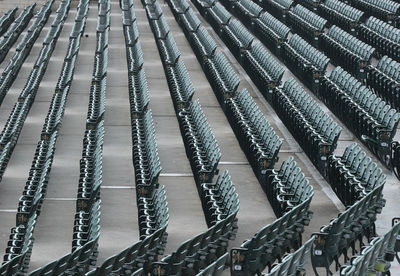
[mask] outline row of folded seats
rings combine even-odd
[[[19,200],[16,218],[16,227],[12,228],[2,266],[0,268],[0,275],[16,275],[20,273],[27,273],[34,239],[33,234],[37,218],[40,214],[43,201],[45,197],[55,150],[55,145],[59,133],[58,124],[61,122],[65,107],[65,99],[69,90],[61,91],[64,93],[59,95],[57,89],[55,89],[45,121],[39,141],[37,145],[35,153],[24,190]],[[62,24],[68,13],[70,5],[70,1],[61,1],[57,13],[62,14],[61,19],[54,20],[53,23],[58,24]],[[72,78],[69,74],[63,74],[64,81],[69,83]],[[69,61],[65,59],[62,67],[69,67]],[[51,8],[51,2],[47,2],[45,6],[50,5]],[[56,40],[58,36],[56,35],[52,38]]]
[[[247,240],[239,247],[232,248],[230,256],[231,260],[231,275],[260,275],[268,268],[271,275],[277,275],[281,276],[292,275],[302,275],[305,271],[306,262],[309,256],[312,239],[302,246],[302,235],[305,226],[309,224],[312,214],[309,210],[311,196],[308,199],[302,202],[280,217],[272,223],[265,226],[256,233],[251,239]],[[298,262],[289,263],[290,270],[288,271],[282,267],[282,261],[288,261],[288,258],[293,258],[295,255]],[[296,250],[293,254],[288,255],[292,250]]]
[[[35,3],[26,7],[19,15],[3,35],[0,39],[0,63],[3,61],[14,43],[15,43],[30,21],[33,16],[34,10],[36,3]]]
[[[376,54],[380,56],[387,55],[397,61],[400,61],[400,30],[379,19],[372,16],[367,19],[365,23],[360,25],[358,31],[358,37],[366,43],[372,46],[376,49]]]
[[[397,74],[400,69],[400,62],[397,61],[388,56],[383,56],[379,61],[377,65],[369,67],[366,82],[367,86],[376,94],[388,103],[394,108],[398,111],[400,111],[400,97],[399,99],[400,89],[399,85],[400,83],[400,76]]]
[[[209,126],[198,101],[192,102],[192,98],[194,93],[194,88],[183,61],[180,58],[180,52],[171,33],[168,31],[167,36],[159,35],[162,30],[170,30],[162,14],[158,16],[152,12],[159,10],[158,14],[163,12],[159,8],[159,4],[156,2],[145,6],[146,10],[156,41],[163,64],[171,96],[181,131],[187,155],[191,165],[195,180],[197,185],[203,183],[212,181],[214,175],[218,173],[217,168],[221,155],[217,142]]]
[[[159,188],[158,179],[161,169],[154,133],[154,127],[151,110],[147,109],[149,101],[147,81],[143,67],[142,49],[139,40],[139,34],[136,23],[136,17],[132,0],[124,0],[120,2],[125,41],[128,73],[128,83],[132,132],[132,158],[135,171],[135,178],[138,212],[138,218],[140,237],[139,241],[108,258],[98,267],[87,273],[86,275],[144,275],[151,270],[151,264],[164,252],[167,236],[166,229],[169,217],[164,185]]]
[[[202,110],[199,100],[192,102],[191,100],[194,90],[183,61],[179,60],[179,50],[174,46],[178,61],[176,63],[176,70],[171,69],[172,66],[168,67],[168,56],[165,51],[160,50],[169,84],[170,89],[174,104],[176,108],[177,116],[184,142],[187,155],[191,165],[199,195],[201,199],[207,224],[210,227],[223,220],[229,215],[236,212],[239,206],[239,200],[227,171],[219,176],[215,184],[213,182],[213,176],[218,173],[218,163],[221,157],[220,151],[214,135]],[[185,1],[169,1],[168,3],[175,17],[179,18],[178,22],[184,26],[184,31],[188,39],[192,38],[197,40],[200,43],[199,39],[206,38],[207,43],[204,48],[201,44],[197,44],[207,56],[211,56],[215,53],[216,44],[212,39],[208,39],[208,32],[203,28],[199,29],[200,21],[196,16]],[[186,103],[180,105],[180,99],[175,96],[182,93],[175,92],[179,86],[182,91],[189,91],[190,95]],[[237,225],[235,219],[232,231],[236,233]],[[172,35],[170,34],[164,39],[173,41]],[[154,29],[156,39],[158,32]],[[160,27],[160,24],[154,24],[154,26]],[[168,25],[163,27],[168,30]],[[158,43],[162,44],[162,40]]]
[[[226,254],[229,240],[235,239],[237,228],[237,221],[236,217],[239,206],[238,196],[227,171],[220,175],[214,184],[214,175],[218,173],[218,165],[221,155],[218,145],[200,105],[199,100],[191,101],[194,91],[193,85],[183,62],[180,58],[180,53],[178,49],[157,1],[150,3],[143,1],[156,41],[164,68],[184,143],[187,156],[190,162],[201,201],[207,224],[209,228],[193,238],[181,244],[176,251],[153,264],[151,275],[220,275],[225,268]],[[185,26],[185,34],[189,39],[198,35],[198,40],[209,34],[203,29],[199,28],[200,23],[185,1],[167,1],[179,23]],[[214,49],[215,42],[209,40],[210,44],[202,48],[203,52],[210,56],[214,55]]]
[[[382,171],[361,148],[358,144],[353,143],[346,148],[342,156],[337,156],[333,155],[329,157],[329,165],[326,177],[327,181],[331,186],[333,190],[341,201],[346,206],[350,206],[354,204],[372,190],[379,186],[384,185],[386,181],[386,177]]]
[[[317,48],[319,47],[319,38],[322,33],[324,33],[324,30],[328,23],[328,22],[325,18],[321,17],[299,4],[287,13],[287,23],[292,29],[292,31],[300,35],[312,45]]]
[[[400,250],[400,241],[399,237],[400,224],[400,220],[397,218],[393,220],[393,225],[391,229],[383,235],[379,237],[375,237],[368,246],[366,246],[347,264],[340,267],[340,276],[350,276],[372,274],[384,274],[388,273],[390,266],[390,262],[394,260],[395,256]]]
[[[388,104],[369,89],[366,86],[340,67],[336,67],[329,77],[324,75],[321,86],[321,98],[337,117],[341,119],[349,129],[367,145],[369,149],[381,159],[386,164],[390,167],[388,163],[391,159],[391,145],[393,141],[400,118],[400,114]]]
[[[363,42],[354,36],[346,32],[340,28],[334,25],[328,31],[321,36],[321,49],[330,57],[333,64],[341,66],[355,76],[360,80],[366,80],[367,68],[375,51],[375,48]]]
[[[20,42],[16,47],[16,51],[5,68],[0,78],[0,106],[14,81],[17,77],[20,70],[25,60],[28,56],[35,42],[39,36],[50,15],[52,5],[54,1],[47,1],[36,14],[32,23],[29,27],[28,30]]]
[[[96,264],[98,253],[98,241],[100,233],[100,213],[101,201],[100,192],[102,181],[102,168],[103,152],[104,130],[104,122],[106,87],[108,56],[108,35],[110,28],[110,2],[107,0],[98,1],[98,13],[96,31],[96,44],[89,97],[86,125],[83,141],[82,157],[80,161],[80,173],[78,187],[72,246],[72,252],[69,258],[69,263],[74,262],[78,272],[82,275],[88,271],[90,266]]]
[[[328,27],[333,26],[331,25],[336,25],[353,35],[356,35],[358,27],[363,20],[364,12],[353,7],[345,3],[338,0],[327,0],[318,6],[318,14],[328,20]]]
[[[54,19],[53,24],[50,28],[45,38],[40,52],[29,75],[25,85],[18,97],[18,99],[13,108],[0,135],[0,181],[2,177],[10,159],[27,116],[33,103],[41,81],[45,73],[62,28],[69,9],[69,1],[64,1],[57,11],[61,16]]]
[[[2,36],[8,29],[15,19],[16,12],[18,11],[18,7],[15,7],[15,8],[8,10],[0,19],[0,36]]]
[[[352,257],[357,255],[371,239],[376,236],[375,223],[378,214],[380,214],[385,204],[382,193],[383,185],[379,185],[344,211],[339,213],[338,217],[331,220],[329,224],[322,227],[318,233],[314,233],[315,239],[314,245],[312,250],[311,259],[313,268],[316,275],[318,275],[318,268],[325,268],[327,274],[331,272],[331,265],[335,262],[334,268],[338,270],[340,266],[347,263],[353,259]],[[391,245],[387,245],[384,249],[389,249]],[[383,260],[386,256],[380,256]]]
[[[285,63],[298,78],[314,93],[318,94],[320,87],[320,82],[321,78],[325,75],[327,67],[330,61],[330,59],[322,53],[312,46],[301,37],[295,33],[289,40],[283,44],[283,49],[282,58]]]
[[[277,89],[272,104],[276,112],[303,149],[313,163],[321,173],[322,175],[326,175],[326,170],[328,166],[328,157],[333,153],[336,148],[338,139],[342,129],[328,114],[323,111],[321,107],[295,80],[291,78],[284,84],[282,88]]]
[[[379,18],[387,22],[395,27],[400,27],[400,4],[395,1],[389,0],[349,0],[348,2],[354,7],[364,11],[366,16],[374,16]]]

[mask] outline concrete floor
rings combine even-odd
[[[107,82],[103,171],[101,230],[98,264],[139,239],[133,166],[131,156],[131,132],[128,93],[126,60],[121,13],[117,0],[111,0],[111,28],[109,38],[109,58]],[[91,1],[86,29],[87,38],[83,35],[75,72],[57,145],[46,198],[35,231],[35,239],[30,269],[34,269],[71,251],[72,229],[81,153],[94,53],[97,4]],[[179,244],[206,229],[206,225],[200,202],[185,151],[164,73],[155,42],[140,0],[134,0],[141,45],[143,50],[147,78],[160,158],[163,169],[159,184],[165,185],[170,212],[170,222],[167,230],[169,234],[166,255],[175,250]],[[189,44],[167,5],[163,4],[162,9],[181,53],[196,91],[193,100],[199,98],[204,112],[221,148],[222,158],[219,166],[220,172],[228,168],[240,197],[239,230],[236,240],[230,244],[237,247],[245,240],[252,237],[261,227],[272,222],[275,216],[237,141],[235,136]],[[73,2],[70,12],[33,105],[0,186],[0,254],[4,253],[10,230],[14,225],[17,203],[26,181],[36,146],[62,64],[75,14],[77,2]],[[276,168],[290,155],[294,156],[316,191],[311,206],[314,216],[304,235],[304,240],[343,210],[343,206],[270,106],[264,99],[243,69],[209,25],[190,3],[199,18],[228,58],[241,78],[240,88],[247,88],[283,142]],[[40,51],[42,42],[54,17],[54,12],[47,23],[4,101],[0,109],[0,125],[2,129]],[[387,204],[382,215],[378,216],[377,229],[380,234],[390,227],[391,218],[400,215],[397,201],[400,195],[399,181],[386,169],[381,166],[388,177],[384,192]],[[345,147],[355,140],[360,143],[342,123],[343,130],[336,153],[341,156]],[[15,51],[14,46],[0,67],[0,74]],[[286,69],[285,80],[293,75]],[[53,12],[58,5],[57,1],[53,7]]]

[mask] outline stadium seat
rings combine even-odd
[[[217,167],[221,156],[220,150],[214,135],[201,108],[199,101],[198,99],[190,104],[187,108],[179,112],[178,117],[182,135],[186,150],[186,154],[190,162],[194,177],[197,184],[212,182],[214,175],[218,173]]]
[[[309,198],[313,196],[313,188],[309,183],[304,174],[299,167],[298,168],[292,156],[283,162],[279,171],[276,171],[272,169],[267,170],[266,175],[266,179],[262,184],[262,188],[266,193],[270,203],[277,217],[281,217],[282,216],[293,208]]]
[[[234,96],[236,92],[240,82],[238,75],[235,72],[225,56],[222,52],[218,52],[213,58],[207,59],[204,66],[206,75],[221,106],[225,107],[226,100]]]
[[[212,263],[204,269],[199,272],[196,276],[210,276],[208,275],[218,276],[222,275],[223,271],[225,267],[226,260],[229,254],[230,253],[225,253],[225,254],[218,258],[216,261]]]
[[[215,183],[202,183],[198,188],[199,194],[201,198],[204,212],[206,219],[207,225],[210,227],[216,224],[217,222],[222,220],[234,212],[239,208],[239,199],[237,194],[235,188],[232,183],[231,178],[227,170],[225,170],[218,178]],[[238,229],[237,224],[233,224],[232,228],[233,232]]]

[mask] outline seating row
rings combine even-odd
[[[110,28],[109,22],[110,18],[110,0],[103,0],[98,2],[98,12],[96,32],[96,44],[93,69],[86,122],[86,128],[83,141],[82,157],[80,161],[80,172],[77,195],[72,247],[72,255],[88,244],[93,242],[93,244],[86,252],[86,258],[82,260],[83,265],[80,265],[80,275],[84,274],[89,270],[89,266],[95,264],[98,255],[97,242],[100,232],[100,207],[101,203],[100,194],[100,189],[102,182],[102,170],[104,127],[105,98],[108,55],[108,35]]]
[[[272,169],[278,160],[278,155],[282,142],[282,141],[276,133],[247,90],[243,89],[242,91],[238,92],[236,96],[227,100],[227,104],[225,114],[238,140],[241,147],[253,169],[254,173],[261,184],[265,182],[265,179],[267,170]]]
[[[221,157],[221,153],[215,137],[209,125],[198,100],[190,103],[189,107],[184,109],[177,114],[182,136],[185,146],[187,156],[190,162],[196,183],[198,186],[204,183],[212,182],[214,175],[218,174],[218,164]]]
[[[279,170],[269,169],[266,173],[266,179],[262,184],[262,188],[266,193],[270,203],[277,217],[281,217],[282,216],[296,206],[313,197],[313,188],[309,183],[308,179],[306,179],[305,175],[298,166],[291,155],[288,159],[283,162]]]
[[[36,5],[36,2],[26,7],[19,15],[0,39],[0,64],[4,60],[8,52],[12,46],[17,40],[20,35],[26,27],[33,16],[34,9]]]
[[[15,19],[15,15],[18,9],[18,7],[11,9],[4,14],[0,19],[0,36],[1,36],[7,31],[9,27]]]
[[[287,22],[294,32],[300,35],[305,39],[312,45],[318,48],[319,46],[319,38],[320,34],[324,32],[324,28],[325,28],[328,22],[327,20],[321,17],[299,4],[292,9],[288,13]]]
[[[400,248],[396,248],[396,244],[398,244],[399,240],[398,235],[399,237],[400,224],[397,218],[396,220],[395,218],[393,227],[387,232],[383,236],[377,237],[372,240],[369,245],[364,248],[363,249],[358,256],[354,257],[350,262],[350,264],[342,266],[340,269],[340,275],[345,276],[349,276],[364,275],[368,273],[385,274],[390,274],[390,262],[394,260],[396,254]]]
[[[387,56],[383,56],[379,61],[377,65],[369,67],[368,72],[366,83],[369,88],[376,94],[388,103],[394,108],[400,111],[400,97],[399,99],[400,89],[399,85],[400,83],[400,78],[397,72],[400,70],[400,62],[396,61],[391,58]]]
[[[381,159],[384,164],[390,159],[390,147],[400,119],[400,114],[388,104],[370,90],[361,82],[356,79],[340,67],[337,67],[329,77],[324,76],[321,86],[321,97],[326,104],[345,124],[358,137],[367,145],[369,149]]]
[[[283,43],[287,41],[288,36],[290,32],[290,28],[278,20],[270,14],[268,12],[264,12],[258,19],[254,21],[254,29],[253,33],[259,38],[261,42],[269,48],[276,56],[280,57],[282,49]]]
[[[28,269],[33,242],[33,234],[37,218],[40,214],[42,203],[46,193],[51,168],[55,150],[55,146],[58,135],[58,130],[56,129],[47,135],[42,132],[40,139],[37,145],[36,150],[31,166],[28,179],[27,180],[22,195],[19,200],[16,218],[16,227],[12,228],[3,264],[0,269],[0,275],[15,275],[19,273],[26,273]],[[60,13],[62,19],[56,18],[52,23],[62,24],[69,11],[70,1],[61,1],[57,13]],[[62,117],[64,107],[62,102],[56,105],[53,97],[45,123],[51,120],[51,112],[60,112]],[[39,83],[25,86],[31,89],[37,89],[40,82]],[[29,102],[33,95],[28,93],[25,103]],[[57,40],[58,35],[54,34],[53,40]],[[18,107],[13,109],[18,112]],[[41,63],[48,62],[48,57],[47,60]],[[52,2],[50,2],[44,5],[48,5]],[[47,52],[49,56],[52,53]]]
[[[230,215],[238,210],[239,206],[239,198],[230,176],[226,169],[218,178],[215,183],[203,183],[198,187],[198,191],[201,199],[206,220],[208,227],[210,227],[223,220]],[[235,219],[232,228],[232,233],[236,233],[238,228],[237,223],[237,219]]]
[[[353,7],[345,3],[338,0],[327,0],[319,5],[318,10],[319,15],[328,20],[327,25],[329,26],[336,25],[353,35],[356,35],[357,31],[357,27],[359,26],[362,21],[364,14],[364,12]]]
[[[400,30],[377,18],[370,16],[364,24],[361,24],[358,31],[358,35],[362,40],[375,48],[377,52],[380,56],[387,55],[396,60],[400,62]]]
[[[27,32],[24,36],[21,41],[17,46],[14,54],[7,65],[4,69],[0,78],[0,106],[14,81],[17,77],[20,70],[25,60],[28,56],[35,42],[39,36],[50,15],[52,4],[55,2],[52,0],[45,3],[37,13],[32,23],[29,27]]]
[[[312,214],[309,210],[311,196],[308,199],[295,207],[272,223],[265,226],[256,233],[251,239],[247,240],[238,248],[232,248],[230,254],[231,275],[250,275],[261,274],[267,266],[271,269],[276,260],[280,260],[292,249],[296,250],[300,248],[302,243],[302,235],[305,226],[309,224]]]
[[[351,206],[364,196],[370,191],[377,187],[385,184],[386,178],[382,171],[360,147],[357,143],[353,143],[346,148],[342,156],[331,155],[329,158],[329,163],[328,172],[326,177],[327,181],[331,186],[333,190],[345,206]]]
[[[328,167],[328,157],[333,153],[336,148],[338,139],[342,129],[329,115],[324,112],[319,104],[315,102],[295,80],[292,78],[285,82],[284,87],[276,90],[273,101],[273,106],[276,112],[303,149],[313,163],[324,176]]]
[[[131,120],[132,124],[132,151],[133,165],[135,169],[135,179],[137,199],[139,200],[141,197],[150,198],[152,197],[153,193],[158,187],[158,178],[161,171],[161,167],[157,149],[157,146],[155,138],[155,132],[151,110],[147,110],[143,115],[143,117]]]
[[[283,50],[282,57],[286,65],[291,69],[294,74],[298,76],[309,89],[317,95],[320,88],[320,81],[323,75],[325,75],[326,69],[330,61],[330,59],[322,53],[308,43],[302,38],[296,34],[291,37],[289,41],[283,44]]]
[[[288,11],[293,7],[294,3],[294,1],[290,0],[262,0],[261,4],[262,8],[270,13],[276,18],[280,21],[284,23],[286,22]]]
[[[283,258],[282,262],[275,264],[271,270],[268,274],[262,274],[265,276],[278,276],[301,275],[306,275],[306,267],[308,256],[310,256],[312,245],[314,241],[314,237],[312,237],[301,247],[293,253],[287,255]]]
[[[217,168],[221,155],[217,142],[209,126],[198,101],[192,102],[192,97],[194,93],[194,89],[186,68],[183,62],[179,59],[180,52],[171,33],[168,33],[164,40],[157,36],[162,24],[164,29],[169,29],[167,23],[162,19],[165,15],[160,15],[159,19],[153,20],[147,4],[146,9],[159,51],[163,65],[172,99],[174,105],[185,147],[187,156],[190,162],[195,180],[198,185],[205,182],[211,182],[214,175],[218,173]],[[182,10],[188,10],[183,2],[178,1],[169,4],[176,13],[175,16],[180,17]],[[158,2],[154,2],[152,6],[159,6]],[[157,11],[158,8],[151,8]]]
[[[328,31],[321,36],[321,48],[331,59],[335,65],[342,66],[360,80],[365,80],[367,72],[366,71],[367,67],[370,63],[372,57],[376,49],[365,43],[334,25]]]
[[[106,259],[102,265],[83,275],[90,276],[119,275],[124,276],[145,275],[145,268],[148,268],[152,262],[156,261],[158,255],[163,253],[164,248],[160,246],[164,243],[166,225],[144,239],[137,242],[118,253]],[[160,189],[164,189],[162,186]]]
[[[221,1],[225,4],[229,6],[227,8],[233,12],[245,25],[250,26],[260,17],[263,12],[263,9],[256,3],[250,0],[240,0],[242,1]],[[232,3],[229,5],[229,2]]]
[[[235,239],[236,231],[234,226],[236,223],[235,221],[238,209],[236,209],[228,216],[198,235],[184,242],[173,252],[158,262],[153,263],[152,268],[151,275],[155,275],[159,276],[166,275],[209,275],[204,273],[217,262],[219,267],[218,272],[219,273],[224,269],[224,260],[228,246],[229,240]],[[219,274],[210,274],[214,276]],[[215,273],[215,268],[212,273]]]
[[[400,4],[394,1],[390,0],[349,0],[352,6],[353,6],[364,11],[366,16],[374,16],[379,18],[383,20],[396,27],[400,27],[400,17],[399,19],[400,11]]]
[[[49,30],[43,42],[42,48],[37,59],[36,60],[24,87],[20,93],[18,98],[0,135],[0,144],[1,156],[4,156],[4,163],[0,166],[3,170],[0,171],[0,178],[1,178],[8,163],[8,161],[11,156],[27,116],[33,103],[41,81],[46,71],[49,61],[58,39],[58,37],[62,29],[64,22],[69,10],[69,1],[62,1],[62,5],[58,8],[57,13],[61,14],[61,17],[55,17],[53,21],[53,25]]]
[[[337,218],[332,220],[329,225],[323,226],[319,232],[314,234],[315,240],[311,256],[312,264],[315,274],[319,276],[317,269],[321,267],[325,268],[326,273],[330,273],[330,267],[334,260],[337,271],[340,266],[339,259],[343,256],[345,264],[349,260],[348,251],[352,248],[352,255],[356,250],[356,241],[359,241],[361,248],[364,244],[364,240],[376,236],[375,229],[375,223],[377,215],[381,212],[385,204],[382,193],[383,185],[381,185],[371,191],[361,199],[339,214]]]

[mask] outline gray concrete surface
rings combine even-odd
[[[98,263],[138,240],[137,209],[134,182],[134,173],[131,156],[131,135],[126,60],[120,8],[117,0],[112,0],[111,11],[111,28],[109,38],[109,61],[107,82],[103,171],[101,230],[99,245],[100,253]],[[68,99],[65,114],[58,141],[46,199],[37,225],[30,270],[36,268],[71,251],[72,229],[81,153],[93,61],[97,12],[97,6],[94,1],[90,7],[86,30],[89,37],[82,37],[81,48],[77,61],[74,79]],[[182,140],[159,55],[145,12],[139,0],[134,0],[135,10],[145,62],[144,66],[149,84],[150,104],[156,129],[156,137],[163,171],[159,183],[165,185],[170,212],[170,222],[167,230],[169,234],[166,255],[175,250],[179,244],[206,229],[205,220]],[[240,197],[239,228],[238,236],[231,246],[238,246],[265,225],[273,221],[275,216],[247,161],[225,116],[221,109],[191,48],[167,5],[161,5],[196,90],[194,99],[199,98],[205,114],[221,148],[222,158],[219,167],[220,171],[229,170]],[[76,2],[74,2],[31,111],[24,126],[18,143],[0,186],[0,254],[4,253],[10,230],[15,224],[15,211],[27,177],[34,152],[65,53],[68,37],[76,11]],[[290,155],[294,156],[315,189],[315,193],[311,206],[314,216],[304,235],[304,239],[334,218],[343,207],[335,195],[270,106],[264,99],[247,74],[208,24],[190,3],[195,12],[226,55],[241,78],[241,88],[247,88],[283,142],[277,167]],[[0,108],[0,127],[2,128],[24,84],[40,50],[42,41],[54,17],[53,13],[33,48],[19,75]],[[384,191],[387,204],[382,215],[378,217],[377,230],[382,234],[389,226],[391,218],[399,215],[397,200],[400,194],[400,183],[388,170],[380,166],[389,177]],[[353,141],[360,142],[344,126],[336,153],[340,156],[347,145]],[[0,74],[15,51],[15,45],[8,54],[6,61],[0,64]],[[287,70],[285,80],[293,75]],[[58,6],[55,2],[53,12]]]

